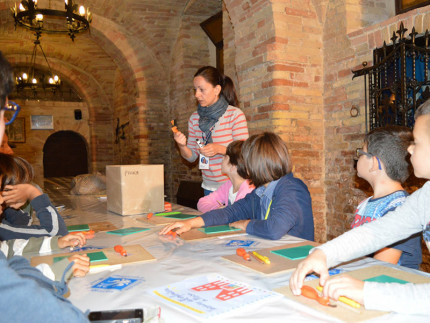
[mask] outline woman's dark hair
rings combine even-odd
[[[219,70],[214,67],[210,66],[205,66],[198,69],[194,76],[195,77],[199,76],[203,77],[206,81],[214,86],[221,85],[221,92],[229,104],[230,105],[237,107],[239,103],[237,97],[235,90],[234,84],[230,77],[223,75]]]
[[[1,184],[0,191],[3,191],[6,185],[14,185],[18,184],[29,183],[33,180],[34,174],[33,167],[25,160],[19,157],[16,157],[8,154],[0,153],[0,166]]]
[[[245,141],[239,140],[231,142],[228,146],[227,145],[226,154],[229,158],[229,163],[237,168],[237,173],[243,178],[247,178],[247,174],[245,165],[242,154],[242,147]]]
[[[287,174],[291,173],[292,165],[286,144],[279,136],[271,132],[264,132],[264,133],[251,136],[244,143],[242,147],[242,153],[247,173],[247,177],[251,183],[258,187],[270,182],[278,179]]]
[[[0,108],[3,108],[5,106],[6,98],[12,91],[14,86],[13,73],[12,67],[11,66],[2,53],[0,51]]]

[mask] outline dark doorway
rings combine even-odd
[[[78,133],[71,131],[60,131],[49,136],[44,145],[43,150],[44,153],[43,158],[44,178],[53,177],[74,176],[88,173],[88,157],[87,146],[84,138]]]

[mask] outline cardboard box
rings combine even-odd
[[[106,169],[107,208],[110,211],[123,215],[130,215],[153,212],[160,212],[164,211],[164,165],[108,165]]]

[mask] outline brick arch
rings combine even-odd
[[[75,66],[71,66],[66,62],[50,57],[49,60],[51,68],[54,74],[58,74],[60,78],[65,80],[72,86],[74,86],[83,97],[84,101],[88,104],[90,116],[94,115],[94,107],[98,107],[102,106],[110,108],[110,105],[102,88],[98,84],[97,80],[84,70],[80,69]],[[13,66],[29,66],[31,56],[21,55],[15,55],[12,57],[7,57]],[[48,70],[48,67],[44,59],[39,57],[36,61],[36,67],[44,70]]]
[[[52,71],[75,86],[82,95],[84,100],[88,106],[90,127],[91,131],[90,136],[90,152],[92,167],[93,170],[99,170],[104,169],[105,162],[111,162],[111,152],[105,146],[100,144],[101,141],[109,145],[112,141],[112,108],[103,90],[100,86],[95,87],[98,83],[91,75],[75,66],[71,66],[66,62],[56,59],[49,58]],[[7,57],[12,65],[27,65],[31,58],[25,55],[14,55],[12,58]],[[37,67],[43,69],[47,69],[46,63],[43,59],[35,61]]]
[[[115,108],[113,118],[121,117],[121,121],[130,121],[130,135],[133,139],[133,144],[118,152],[114,152],[115,156],[122,156],[121,162],[130,163],[142,162],[146,163],[150,162],[157,163],[164,162],[161,150],[151,150],[152,142],[160,141],[158,132],[166,130],[158,121],[166,119],[168,87],[166,86],[168,78],[167,70],[168,66],[164,66],[156,57],[149,46],[133,37],[120,25],[103,17],[98,16],[93,21],[91,35],[110,56],[115,62],[120,72],[120,77],[116,79],[124,83],[117,83],[128,95],[122,95],[120,105]],[[147,131],[156,124],[157,129],[153,131]]]
[[[149,46],[142,42],[138,42],[121,26],[109,19],[99,16],[95,16],[91,25],[92,31],[92,35],[95,41],[99,42],[102,48],[113,58],[121,72],[128,85],[134,87],[136,98],[144,98],[148,89],[149,84],[145,81],[151,79],[151,83],[161,78],[165,75],[164,80],[167,80],[167,66],[163,66],[157,59]],[[152,79],[148,75],[157,75],[157,78]]]

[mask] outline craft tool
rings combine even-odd
[[[120,245],[115,245],[114,248],[115,251],[121,254],[121,256],[128,256],[128,255],[125,249]]]
[[[263,256],[261,255],[255,251],[252,252],[252,253],[256,258],[260,260],[266,264],[270,264],[271,263],[270,260],[267,256]]]
[[[171,129],[173,133],[176,133],[180,131],[178,130],[176,124],[175,126],[175,121],[174,119],[170,121],[172,126]]]
[[[147,217],[148,220],[152,218],[153,217],[153,213],[149,213],[148,212]]]
[[[225,205],[217,200],[216,202],[218,203],[219,207],[220,208],[224,208],[225,206]]]
[[[352,307],[357,309],[361,307],[360,303],[357,302],[351,299],[344,296],[340,296],[337,300]],[[321,286],[317,286],[317,290],[321,292],[323,291],[323,287]]]
[[[314,299],[315,300],[319,303],[324,306],[336,307],[336,305],[330,304],[330,301],[328,297],[323,297],[319,296],[318,292],[313,288],[309,286],[305,285],[301,288],[301,295],[310,299]]]
[[[247,261],[251,261],[250,256],[245,250],[244,248],[238,248],[237,247],[236,254],[241,257],[245,260]]]

